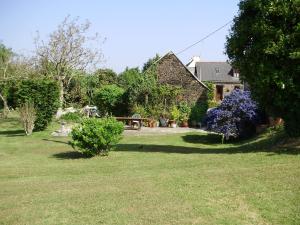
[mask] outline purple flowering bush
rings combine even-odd
[[[256,102],[251,99],[250,91],[243,91],[238,89],[233,91],[230,95],[226,96],[222,102],[219,106],[208,111],[206,120],[207,124],[207,129],[217,133],[222,134],[222,140],[226,139],[227,141],[231,137],[237,137],[246,136],[249,132],[249,128],[254,126],[256,121],[257,115],[257,106]]]

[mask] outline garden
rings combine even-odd
[[[201,83],[205,89],[204,96],[193,102],[185,96],[185,87],[159,82],[156,65],[161,56],[152,57],[140,68],[127,68],[118,74],[112,70],[99,67],[103,55],[100,49],[89,48],[89,41],[95,41],[97,37],[89,37],[90,22],[80,24],[78,18],[67,17],[46,40],[36,39],[34,57],[22,57],[0,42],[0,224],[207,224],[300,224],[300,166],[299,62],[299,42],[296,33],[299,29],[295,17],[299,14],[292,2],[272,5],[245,0],[240,3],[240,12],[227,38],[226,51],[231,64],[239,70],[243,82],[249,86],[248,90],[235,89],[220,102],[215,102],[215,84],[211,82]],[[124,131],[127,124],[118,120],[125,117],[150,129],[159,126],[161,130],[184,129],[178,127],[194,127],[193,132],[175,133],[155,133],[140,136],[138,129],[130,134]],[[279,13],[284,7],[292,16]],[[277,23],[271,23],[277,16],[285,18],[279,18]],[[277,40],[268,40],[271,36]]]
[[[0,212],[1,224],[83,224],[121,224],[298,224],[300,220],[299,215],[299,176],[300,168],[299,145],[296,141],[284,143],[285,135],[282,129],[277,130],[271,129],[259,136],[249,140],[222,144],[218,135],[203,133],[193,133],[152,136],[125,136],[108,156],[94,157],[86,156],[76,151],[68,144],[70,137],[51,137],[50,133],[61,125],[53,121],[44,132],[36,132],[26,137],[17,114],[11,113],[7,119],[0,119],[0,184],[1,188],[0,203]]]

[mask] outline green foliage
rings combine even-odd
[[[241,78],[247,82],[250,86],[252,94],[259,103],[261,107],[264,107],[269,114],[284,118],[286,131],[291,136],[300,136],[300,78],[299,74],[300,68],[300,16],[300,8],[298,0],[282,1],[272,0],[268,1],[260,0],[242,0],[239,5],[239,15],[235,17],[233,26],[231,30],[230,34],[227,38],[226,51],[233,66],[239,70]]]
[[[118,84],[125,89],[127,89],[133,85],[140,81],[141,77],[141,72],[140,74],[139,68],[126,68],[124,72],[121,73],[118,77]]]
[[[9,61],[13,55],[13,53],[11,49],[6,47],[4,44],[0,43],[0,77],[1,79],[5,78],[5,73],[7,69],[9,62]]]
[[[220,105],[221,104],[216,101],[212,100],[213,101],[208,101],[207,104],[208,104],[208,108],[214,108]]]
[[[60,120],[72,122],[78,123],[81,122],[83,116],[78,112],[71,112],[67,113],[61,116],[60,119]]]
[[[88,76],[87,74],[81,71],[74,71],[74,75],[72,75],[72,79],[70,79],[69,85],[65,85],[64,98],[66,108],[71,106],[79,108],[88,104],[89,104],[89,96],[87,93],[87,81],[86,81]]]
[[[185,102],[181,102],[178,107],[180,114],[179,120],[183,122],[183,121],[187,121],[189,119],[191,112],[191,107]]]
[[[206,81],[204,82],[207,87],[208,87],[207,94],[207,99],[208,101],[212,101],[214,100],[215,86],[212,82]]]
[[[117,82],[118,77],[116,73],[111,69],[99,69],[92,75],[96,77],[97,77],[99,84],[101,85],[116,84]]]
[[[121,100],[124,93],[124,89],[114,84],[110,85],[105,85],[103,86],[97,91],[96,92],[94,101],[96,106],[97,106],[99,111],[102,115],[111,114],[113,113],[113,111],[117,105]]]
[[[25,80],[21,81],[18,87],[17,97],[19,106],[20,105],[26,102],[31,102],[34,104],[36,111],[36,117],[34,129],[38,131],[40,130],[44,130],[51,121],[53,116],[57,110],[59,106],[59,87],[56,81],[50,80],[42,79],[44,80],[38,79],[33,79],[29,80]]]
[[[156,62],[161,58],[158,53],[157,55],[156,53],[155,57],[151,58],[145,63],[144,64],[142,70],[143,73],[149,69],[147,68],[149,68]]]
[[[100,118],[102,119],[90,118],[84,119],[81,124],[73,129],[71,133],[73,139],[70,143],[74,149],[76,149],[84,154],[89,156],[102,155],[107,155],[110,150],[116,145],[121,138],[122,133],[124,128],[123,127],[123,123],[116,121],[116,119],[108,117],[109,118]]]
[[[190,117],[190,121],[201,122],[202,122],[206,114],[208,107],[208,106],[207,102],[203,102],[201,103],[196,103],[196,104],[192,106],[191,111]]]
[[[177,121],[179,120],[180,116],[180,112],[177,106],[174,105],[171,110],[170,113],[171,119]]]
[[[146,108],[140,105],[135,105],[133,108],[133,114],[138,114],[142,116],[140,117],[147,117],[148,115],[148,113],[146,109],[144,109]]]
[[[164,108],[163,104],[157,104],[153,105],[147,109],[148,113],[149,116],[154,119],[159,119],[164,113]]]

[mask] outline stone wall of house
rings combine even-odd
[[[157,65],[157,71],[158,81],[162,84],[168,84],[177,86],[182,87],[183,91],[183,99],[191,104],[198,102],[202,100],[206,99],[206,93],[207,89],[197,80],[195,78],[186,68],[173,53],[169,53],[160,60]]]
[[[238,87],[238,88],[243,89],[244,87],[243,85],[239,83],[233,84],[219,83],[215,83],[215,88],[217,84],[218,85],[224,86],[223,87],[223,98],[231,93],[234,89]],[[216,87],[215,89],[215,100],[216,98]]]

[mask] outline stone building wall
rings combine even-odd
[[[177,86],[182,87],[183,91],[183,100],[184,100],[191,104],[198,102],[206,98],[206,94],[207,88],[196,79],[181,62],[173,53],[169,53],[162,58],[157,64],[157,71],[158,81],[162,84],[176,85]]]
[[[218,82],[214,83],[215,93],[215,97],[214,95],[215,100],[217,100],[216,97],[217,96],[216,92],[216,88],[217,84],[219,86],[223,86],[223,98],[228,95],[237,87],[243,90],[244,88],[244,86],[240,83],[231,84],[229,83],[216,83]]]

